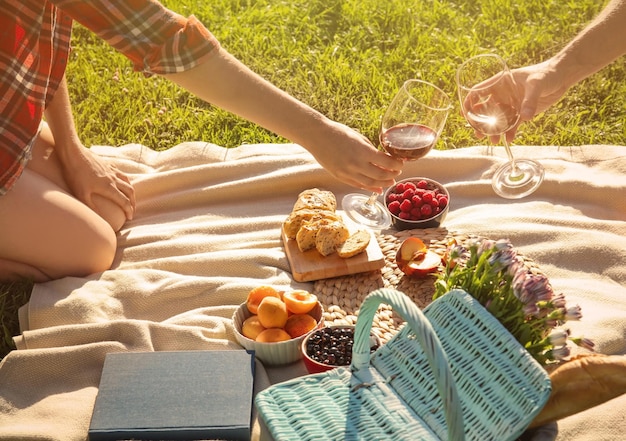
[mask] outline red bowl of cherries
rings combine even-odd
[[[391,216],[392,224],[396,229],[401,230],[420,228],[438,228],[444,220],[449,210],[450,196],[446,188],[441,184],[431,179],[422,177],[414,177],[401,180],[384,192],[384,203]]]

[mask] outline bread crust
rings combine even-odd
[[[303,209],[316,209],[325,210],[333,212],[336,211],[337,204],[336,199],[333,193],[329,191],[316,188],[312,188],[303,191],[299,194],[292,211],[297,211]]]
[[[626,393],[626,356],[620,355],[610,355],[591,354],[578,356],[557,367],[550,375],[552,386],[552,391],[547,403],[531,424],[530,428],[537,427],[566,417],[596,406]]]

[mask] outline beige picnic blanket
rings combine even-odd
[[[151,351],[237,348],[230,319],[236,305],[242,302],[251,288],[260,284],[309,288],[313,285],[293,282],[280,237],[280,226],[301,190],[319,186],[334,191],[340,201],[344,193],[355,191],[331,178],[304,149],[295,145],[245,145],[231,150],[201,142],[190,142],[160,153],[138,145],[93,148],[130,174],[137,189],[137,215],[120,231],[118,252],[112,269],[86,278],[68,278],[35,286],[29,303],[21,311],[22,334],[14,338],[19,349],[10,353],[0,365],[0,440],[85,440],[105,354],[114,351]],[[595,145],[563,147],[513,147],[517,156],[538,158],[548,170],[540,191],[520,201],[505,200],[493,195],[489,180],[494,167],[505,158],[502,149],[479,146],[449,151],[434,151],[420,161],[406,164],[404,176],[428,176],[446,184],[452,196],[451,210],[444,225],[451,231],[473,233],[494,239],[509,238],[520,252],[534,260],[549,277],[556,292],[564,292],[570,303],[582,306],[583,321],[571,325],[573,334],[593,338],[600,353],[626,354],[626,146]],[[626,433],[626,395],[560,422],[558,441],[614,441]],[[257,388],[303,372],[300,363],[281,369],[258,369]],[[261,432],[255,423],[255,437]]]

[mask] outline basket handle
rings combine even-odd
[[[352,371],[368,368],[370,363],[370,333],[374,317],[380,303],[389,304],[407,323],[415,333],[418,341],[424,351],[435,378],[439,393],[443,401],[449,440],[459,441],[465,439],[462,410],[455,383],[449,368],[446,354],[437,335],[428,319],[409,297],[403,293],[394,289],[380,288],[370,293],[365,299],[361,306],[356,324],[351,367]]]

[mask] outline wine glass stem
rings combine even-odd
[[[376,210],[375,205],[376,207],[376,202],[379,195],[377,192],[373,192],[364,204],[366,209],[371,212],[375,212]]]
[[[510,176],[513,178],[518,177],[520,174],[519,170],[517,167],[515,159],[508,141],[506,138],[506,134],[505,133],[502,137],[503,144],[505,148],[509,161],[511,169]]]

